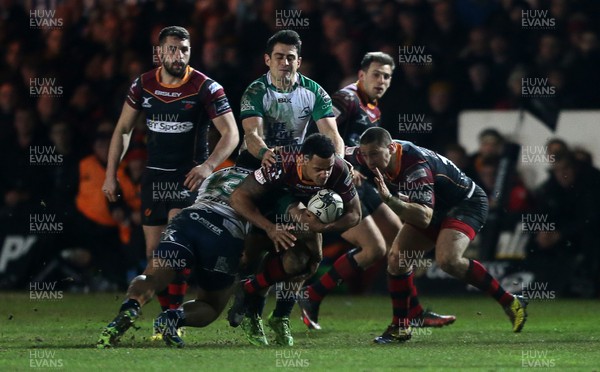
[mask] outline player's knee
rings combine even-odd
[[[454,256],[450,255],[439,255],[436,259],[438,264],[443,271],[451,275],[455,276],[459,273],[460,263],[458,259]]]
[[[292,250],[287,250],[283,257],[283,265],[285,272],[289,275],[297,275],[301,273],[306,270],[307,265],[310,259],[308,252],[300,252]]]
[[[365,252],[367,257],[368,265],[374,263],[384,257],[385,257],[386,251],[386,247],[384,242],[383,241],[369,247],[369,249]]]

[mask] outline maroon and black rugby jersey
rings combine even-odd
[[[331,174],[324,186],[318,186],[314,182],[303,179],[301,169],[302,165],[300,161],[304,155],[300,154],[301,145],[297,146],[287,146],[275,149],[275,153],[277,157],[277,161],[275,165],[268,168],[262,167],[253,172],[253,176],[259,184],[269,187],[284,187],[294,196],[304,203],[307,203],[311,196],[320,190],[325,189],[331,189],[340,195],[344,203],[349,202],[356,194],[356,190],[353,184],[351,172],[347,163],[336,155]]]
[[[336,119],[338,127],[338,131],[346,146],[359,146],[360,135],[369,128],[375,126],[380,126],[380,121],[381,113],[376,102],[369,102],[368,98],[360,88],[357,82],[349,85],[341,89],[332,95],[333,109]]]
[[[207,135],[208,121],[231,111],[230,106],[222,86],[202,73],[188,66],[182,82],[174,85],[165,84],[160,82],[160,67],[143,74],[132,83],[127,96],[126,102],[135,110],[143,110],[146,116],[146,124],[148,131],[148,167],[154,169],[165,170],[189,169],[197,162],[203,162],[208,156],[208,146]]]
[[[408,196],[410,201],[428,206],[436,211],[441,210],[447,210],[457,205],[472,194],[475,188],[475,183],[468,177],[453,163],[447,158],[428,149],[417,146],[407,141],[393,140],[397,151],[392,156],[396,157],[398,165],[394,171],[383,175],[391,193],[400,192]],[[366,162],[358,147],[347,147],[346,152],[346,159],[353,164],[361,166],[361,171],[365,171],[372,179],[373,173],[368,170]]]

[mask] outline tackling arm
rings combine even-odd
[[[328,136],[333,142],[336,150],[336,154],[342,158],[344,157],[344,143],[338,131],[337,125],[336,121],[334,117],[326,117],[319,119],[316,123],[320,133]]]

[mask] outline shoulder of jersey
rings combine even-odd
[[[156,68],[142,74],[139,79],[140,79],[143,87],[145,87],[149,85],[149,83],[156,82],[156,75],[158,68]]]
[[[259,78],[250,83],[250,84],[246,89],[246,93],[255,94],[259,93],[260,92],[264,92],[266,88],[265,78],[265,74]]]

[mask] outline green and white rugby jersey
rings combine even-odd
[[[242,223],[242,219],[230,205],[229,201],[232,193],[250,173],[254,172],[248,169],[237,167],[225,168],[213,173],[203,181],[198,191],[198,195],[193,205],[185,209],[209,209],[231,220]]]
[[[263,139],[268,147],[302,144],[304,140],[308,124],[312,118],[315,122],[326,117],[334,117],[331,98],[321,86],[312,80],[298,73],[296,82],[290,91],[285,92],[278,89],[272,84],[270,73],[267,73],[250,84],[242,96],[241,105],[241,119],[258,116],[263,118]]]

